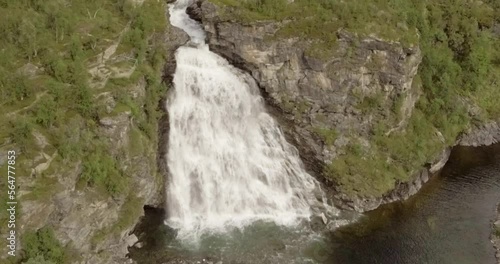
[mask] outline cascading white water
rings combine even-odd
[[[170,7],[171,24],[184,30],[189,34],[194,45],[189,45],[179,48],[176,53],[177,68],[174,77],[174,89],[168,101],[168,108],[170,119],[170,128],[168,152],[168,165],[170,176],[167,192],[167,224],[179,230],[178,237],[183,238],[196,238],[206,231],[222,231],[228,226],[240,227],[259,219],[270,220],[282,225],[294,225],[299,219],[308,218],[311,214],[311,207],[322,203],[321,198],[322,192],[317,181],[304,170],[295,148],[288,144],[278,126],[271,116],[266,113],[258,88],[252,78],[231,66],[226,60],[209,51],[208,47],[204,42],[205,35],[200,25],[188,17],[185,11],[190,0],[179,0]]]

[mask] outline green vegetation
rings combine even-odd
[[[115,196],[126,192],[128,187],[128,178],[122,174],[117,165],[116,160],[102,150],[101,150],[90,154],[90,155],[83,160],[83,170],[80,179],[82,181],[88,186],[93,187],[100,187],[105,189],[110,195]]]
[[[81,166],[77,187],[93,189],[102,197],[112,196],[116,199],[130,197],[131,185],[130,174],[122,170],[123,150],[111,151],[115,146],[102,131],[99,120],[130,110],[133,127],[139,127],[133,139],[142,139],[141,143],[156,146],[156,125],[161,112],[157,105],[166,88],[160,77],[166,55],[163,41],[166,23],[164,1],[145,1],[141,6],[130,0],[106,0],[102,1],[74,0],[69,4],[64,1],[54,0],[39,1],[25,0],[14,1],[0,0],[0,31],[3,36],[0,41],[0,105],[5,112],[0,119],[0,145],[16,149],[18,156],[18,177],[30,176],[30,171],[20,171],[32,168],[32,160],[43,153],[49,155],[56,154],[51,166],[33,179],[33,185],[23,199],[43,201],[50,198],[54,191],[61,186],[58,177],[64,177],[68,171]],[[57,243],[52,241],[53,233],[44,229],[23,238],[22,243],[31,240],[24,263],[66,263]],[[131,208],[142,210],[142,206],[136,202],[126,201],[124,214],[133,213]],[[145,91],[144,95],[132,98],[131,93],[140,85]],[[113,45],[117,45],[116,50],[107,61],[103,55],[105,50],[112,50]],[[133,155],[147,156],[148,148],[144,147]],[[108,110],[111,104],[102,98],[110,98],[117,103],[115,108]],[[47,142],[35,137],[34,132],[43,135]],[[1,212],[0,223],[4,223],[7,215]],[[0,209],[4,212],[5,203],[1,202]],[[122,73],[131,69],[131,76]],[[3,224],[0,229],[3,233],[7,225]],[[128,221],[118,226],[131,225]],[[1,195],[2,202],[7,198]],[[3,182],[0,187],[7,188]]]
[[[28,261],[22,263],[45,263],[62,264],[69,263],[70,260],[69,257],[68,249],[63,247],[60,243],[56,238],[52,229],[48,227],[45,227],[38,230],[25,233],[22,238],[23,243],[24,261]]]
[[[500,99],[497,90],[500,82],[499,67],[500,58],[499,53],[494,51],[494,47],[500,44],[498,38],[492,38],[490,30],[493,24],[492,7],[480,2],[460,1],[460,4],[452,4],[447,0],[436,1],[413,1],[406,14],[408,25],[417,28],[421,36],[420,44],[423,54],[423,58],[418,77],[422,82],[424,93],[417,105],[417,109],[413,114],[405,131],[393,133],[389,137],[383,134],[389,130],[381,124],[374,128],[374,134],[372,138],[373,148],[370,156],[378,158],[354,157],[350,153],[336,161],[330,167],[333,177],[338,178],[345,190],[352,194],[380,195],[392,188],[397,180],[404,181],[409,179],[409,173],[425,163],[445,146],[453,144],[458,134],[478,119],[499,118],[500,105],[492,103]],[[465,102],[462,98],[468,98],[484,110],[483,116],[469,116]],[[368,162],[376,169],[365,171],[357,171],[368,166]],[[369,100],[365,105],[369,108],[378,106]],[[443,135],[444,143],[436,136],[438,131]],[[345,168],[344,163],[358,166],[351,166],[349,171]]]
[[[329,146],[333,145],[338,136],[338,132],[337,131],[333,129],[321,128],[316,128],[315,127],[314,132],[320,136],[325,144]]]
[[[375,126],[371,140],[371,145],[369,149],[363,149],[356,143],[348,145],[346,153],[333,161],[326,169],[327,173],[337,181],[345,192],[350,195],[354,195],[359,194],[373,196],[379,196],[394,188],[394,184],[398,181],[404,182],[410,180],[413,173],[446,146],[436,136],[436,129],[426,118],[420,110],[416,109],[409,121],[409,123],[405,131],[394,132],[388,136],[385,134],[388,130],[384,120]]]
[[[370,96],[365,96],[357,106],[364,114],[368,114],[371,111],[377,110],[379,108],[383,107],[383,103],[385,99],[383,93],[377,93],[377,94]]]
[[[248,0],[244,1],[226,0],[210,0],[220,6],[225,6],[221,12],[222,16],[229,20],[235,19],[244,23],[248,23],[258,20],[288,20],[287,24],[277,33],[276,37],[298,37],[309,40],[308,55],[320,58],[330,55],[336,44],[337,36],[337,30],[342,28],[347,30],[365,35],[374,34],[388,40],[402,41],[407,45],[412,45],[418,42],[415,29],[407,26],[405,19],[404,9],[407,1],[391,0],[340,1],[336,0],[296,0],[289,4],[284,0]]]
[[[360,98],[360,103],[356,106],[365,114],[377,114],[384,112],[384,116],[377,116],[384,122],[374,125],[369,141],[371,146],[359,152],[356,142],[346,147],[346,154],[340,156],[327,167],[326,172],[339,183],[344,191],[351,195],[368,195],[379,196],[393,188],[396,181],[407,181],[416,168],[420,168],[446,146],[453,144],[458,134],[472,124],[483,120],[500,118],[500,109],[498,88],[500,84],[500,50],[494,48],[500,46],[499,38],[492,35],[493,24],[500,22],[500,2],[492,0],[480,1],[456,0],[414,0],[406,1],[392,0],[386,1],[374,0],[352,1],[328,0],[296,0],[288,5],[285,1],[251,0],[242,1],[226,0],[210,0],[220,6],[220,14],[227,19],[248,23],[259,20],[269,20],[288,21],[284,27],[276,33],[275,38],[290,37],[299,37],[305,40],[307,55],[324,58],[334,54],[338,28],[358,34],[359,38],[372,34],[384,39],[401,42],[405,46],[419,44],[424,57],[414,84],[424,91],[407,125],[390,133],[390,124],[398,122],[402,119],[401,108],[405,95],[394,98],[394,105],[383,105],[383,94]],[[473,116],[468,109],[471,104],[479,107],[483,112]],[[325,131],[314,131],[326,141],[329,137]]]
[[[21,150],[25,151],[32,143],[33,142],[31,136],[32,129],[32,125],[30,122],[20,119],[22,120],[12,120],[10,121],[12,128],[12,129],[9,135],[12,139],[12,141],[18,145]]]

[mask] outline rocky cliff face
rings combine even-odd
[[[337,45],[324,56],[311,55],[309,51],[310,41],[305,39],[277,37],[277,32],[286,25],[287,21],[264,21],[248,23],[239,22],[229,19],[223,14],[226,10],[207,1],[203,0],[195,3],[188,10],[190,16],[201,23],[207,33],[207,39],[210,49],[227,59],[236,66],[248,72],[258,83],[271,111],[280,122],[288,138],[298,149],[308,169],[321,181],[334,190],[333,199],[339,206],[360,211],[372,210],[383,203],[404,199],[416,193],[429,178],[443,167],[449,157],[449,149],[445,149],[436,155],[427,157],[427,164],[419,164],[406,173],[412,175],[403,181],[396,180],[384,195],[353,196],[342,193],[337,184],[327,172],[328,166],[333,160],[357,150],[351,147],[356,144],[364,155],[361,159],[380,153],[370,151],[373,146],[373,135],[382,124],[386,129],[382,136],[389,138],[393,134],[413,129],[407,126],[416,102],[421,94],[419,81],[414,81],[422,56],[419,46],[404,46],[400,43],[388,41],[372,36],[362,36],[340,29],[337,33]],[[500,133],[496,122],[470,130],[456,142],[461,145],[489,145],[498,141]],[[444,147],[444,138],[437,129],[433,139]],[[377,162],[391,164],[390,157]]]
[[[464,146],[473,146],[475,147],[480,146],[491,145],[500,142],[500,127],[498,122],[492,121],[474,128],[468,131],[461,136],[458,141],[457,144]]]
[[[421,60],[421,54],[418,47],[405,48],[400,43],[392,43],[370,37],[360,38],[354,34],[342,30],[338,32],[338,44],[334,56],[327,58],[317,58],[307,55],[303,41],[299,39],[286,39],[270,40],[284,23],[265,22],[246,25],[222,20],[217,15],[216,7],[207,1],[203,1],[189,10],[194,18],[202,22],[208,34],[207,40],[212,50],[228,59],[234,64],[250,72],[261,87],[267,99],[287,115],[288,119],[294,122],[296,132],[305,141],[300,144],[314,152],[314,158],[325,163],[335,157],[349,141],[349,136],[353,131],[356,136],[365,137],[377,119],[386,118],[396,98],[400,98],[403,112],[410,113],[418,96],[418,87],[412,90],[412,82]],[[369,113],[362,113],[358,106],[366,98],[375,98],[379,99],[380,111]],[[334,130],[340,135],[331,146],[312,132],[322,129]]]
[[[420,87],[412,84],[422,58],[419,46],[407,47],[372,37],[362,37],[350,32],[339,30],[337,44],[332,56],[321,58],[309,55],[306,49],[307,41],[296,38],[274,38],[275,34],[287,22],[259,22],[244,24],[222,19],[216,6],[207,1],[200,1],[190,7],[188,11],[192,17],[202,23],[207,33],[207,40],[212,50],[251,74],[259,84],[270,109],[280,121],[288,137],[298,148],[308,168],[322,181],[330,186],[335,187],[335,182],[324,176],[324,167],[339,155],[346,153],[346,146],[355,141],[366,148],[370,147],[370,136],[375,126],[381,122],[392,128],[388,133],[404,128],[418,98],[420,93]],[[339,194],[343,204],[360,211],[373,209],[382,202],[413,194],[427,178],[427,171],[415,173],[415,182],[401,187],[384,198],[367,198],[353,199]],[[435,159],[442,160],[447,156],[446,152]],[[394,108],[400,115],[395,119]]]
[[[90,264],[101,263],[133,263],[127,256],[129,247],[137,243],[137,237],[131,233],[143,213],[143,205],[164,207],[164,194],[165,164],[163,158],[168,130],[168,117],[162,117],[158,124],[151,124],[158,130],[159,140],[146,136],[140,129],[133,112],[118,110],[119,102],[110,92],[104,92],[94,97],[97,104],[102,105],[105,112],[97,121],[96,136],[106,139],[106,144],[110,146],[109,155],[116,159],[116,164],[122,173],[121,177],[126,178],[133,195],[129,196],[120,195],[111,197],[103,194],[101,190],[81,185],[82,162],[69,162],[59,156],[47,135],[34,131],[33,136],[40,151],[34,160],[19,160],[18,168],[32,168],[25,177],[18,177],[19,190],[17,199],[22,205],[19,212],[20,226],[17,230],[21,235],[30,230],[36,230],[48,225],[53,229],[56,237],[62,245],[72,249],[72,263]],[[187,36],[181,31],[175,28],[168,27],[161,40],[170,60],[166,65],[167,69],[175,68],[173,54],[176,49],[187,41]],[[122,93],[126,95],[138,105],[143,105],[146,99],[147,82],[142,76],[137,82],[121,88]],[[86,136],[84,129],[84,119],[71,119],[73,129],[72,136],[76,141]],[[0,155],[0,166],[6,162],[6,157]],[[9,146],[2,146],[2,155],[7,153]],[[26,154],[17,149],[20,157]],[[23,241],[19,240],[20,246],[24,247]],[[160,103],[162,107],[165,103],[163,99]],[[158,77],[165,73],[157,72]],[[112,53],[109,57],[113,59]]]

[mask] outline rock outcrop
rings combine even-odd
[[[479,126],[474,128],[460,136],[458,140],[457,144],[463,146],[471,146],[475,147],[480,146],[486,146],[494,144],[500,142],[500,125],[496,122],[493,121]]]
[[[207,1],[198,1],[189,8],[188,12],[193,19],[201,22],[207,34],[207,41],[211,50],[226,58],[234,65],[246,71],[256,80],[269,107],[269,111],[279,120],[288,139],[297,147],[308,170],[331,189],[336,189],[336,184],[324,175],[323,168],[338,156],[346,153],[346,146],[355,141],[369,149],[371,134],[375,126],[381,122],[390,127],[389,133],[403,128],[409,117],[420,94],[420,87],[412,84],[422,58],[419,46],[406,47],[399,43],[381,40],[375,37],[361,37],[353,33],[342,30],[337,31],[338,40],[331,56],[322,58],[308,53],[306,40],[295,38],[275,38],[276,34],[287,22],[257,22],[246,24],[222,19],[218,12],[218,7]],[[371,210],[381,203],[405,198],[415,193],[428,178],[427,168],[422,172],[415,173],[414,179],[408,183],[397,183],[396,189],[382,197],[353,199],[337,193],[336,200],[343,205],[359,211]],[[394,118],[393,108],[400,112],[400,117]],[[372,109],[363,109],[363,104],[371,104]],[[447,155],[443,154],[435,159],[446,159]]]
[[[284,113],[288,119],[293,121],[298,136],[303,140],[302,144],[313,151],[317,160],[327,162],[336,156],[339,149],[350,140],[343,136],[334,142],[334,146],[327,146],[311,132],[316,128],[335,129],[339,134],[346,135],[353,131],[361,137],[368,134],[375,119],[383,118],[385,113],[382,108],[389,110],[395,99],[401,96],[403,111],[410,112],[418,96],[418,91],[412,90],[412,82],[421,60],[421,53],[418,47],[404,47],[400,44],[388,42],[371,37],[362,38],[343,30],[338,31],[338,44],[332,57],[326,58],[318,58],[307,55],[303,41],[299,39],[288,39],[270,40],[284,23],[279,22],[258,22],[248,25],[222,20],[217,15],[216,7],[208,1],[203,1],[191,6],[188,11],[194,19],[201,21],[207,33],[207,41],[213,51],[228,59],[232,64],[249,72],[261,87],[266,99]],[[366,97],[379,97],[380,110],[373,113],[362,113],[357,106]]]
[[[417,192],[430,177],[442,168],[448,159],[450,152],[448,148],[433,157],[428,157],[428,162],[421,171],[416,168],[407,182],[396,181],[393,190],[379,197],[354,197],[342,194],[335,182],[325,175],[324,169],[332,160],[346,153],[346,146],[356,141],[365,148],[370,149],[372,133],[380,123],[389,128],[385,135],[405,130],[407,122],[421,93],[421,86],[413,80],[417,73],[422,56],[419,46],[405,46],[400,43],[380,39],[374,36],[361,36],[341,29],[337,31],[337,45],[324,56],[311,55],[308,49],[311,40],[280,37],[277,33],[288,21],[239,22],[220,14],[226,11],[206,0],[199,0],[186,10],[190,16],[201,23],[207,33],[207,41],[211,50],[225,58],[237,67],[247,72],[256,80],[267,103],[269,111],[278,119],[289,141],[296,146],[308,170],[333,191],[334,202],[341,207],[362,211],[371,210],[384,203],[406,199]],[[455,144],[469,146],[492,145],[500,140],[500,127],[495,121],[465,132]],[[436,131],[436,139],[443,141],[442,135]]]

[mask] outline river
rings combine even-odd
[[[481,148],[456,147],[442,172],[425,185],[419,193],[407,201],[386,205],[366,214],[354,223],[328,232],[307,220],[312,216],[323,213],[330,219],[338,218],[339,211],[326,204],[319,183],[304,170],[296,150],[286,142],[277,124],[265,110],[262,99],[252,79],[209,50],[204,41],[204,33],[200,26],[184,13],[190,0],[180,0],[170,8],[171,24],[183,29],[191,36],[191,42],[176,51],[177,68],[174,77],[175,88],[168,101],[171,128],[169,136],[168,161],[170,176],[167,192],[167,206],[165,210],[147,209],[147,216],[137,230],[143,247],[131,249],[131,256],[139,263],[213,263],[265,264],[337,263],[341,264],[370,263],[425,263],[482,264],[495,263],[494,252],[490,239],[490,222],[495,216],[495,207],[500,198],[500,145]]]

